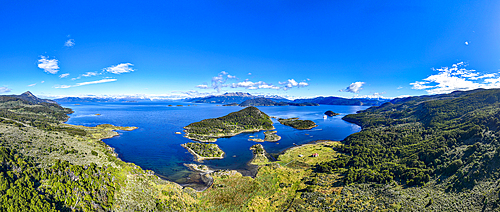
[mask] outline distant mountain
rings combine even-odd
[[[56,102],[51,100],[45,99],[41,99],[32,94],[30,91],[26,91],[26,92],[20,95],[9,95],[1,96],[2,99],[8,97],[18,98],[35,104],[46,103],[56,103]]]
[[[360,98],[356,98],[350,99],[339,97],[315,97],[317,98],[307,99],[296,99],[292,102],[295,103],[302,103],[306,102],[315,103],[326,105],[351,105],[370,106],[376,106],[381,105],[386,102],[391,101],[388,99],[380,99]]]
[[[121,98],[103,97],[66,97],[62,98],[54,99],[54,101],[59,103],[78,102],[131,102],[146,101],[150,101],[152,100],[148,98],[128,97]]]
[[[234,92],[236,93],[226,93],[222,95],[211,96],[195,98],[186,99],[185,101],[189,102],[200,103],[213,103],[226,104],[237,103],[239,104],[249,99],[262,98],[261,96],[254,96],[248,93],[238,92]],[[275,96],[277,97],[273,97],[269,98],[272,99],[284,101],[290,101],[284,98],[280,97]]]
[[[245,101],[238,105],[241,106],[245,107],[250,106],[319,106],[319,104],[315,103],[303,102],[305,103],[300,103],[280,102],[276,102],[270,99],[261,97],[261,98],[250,99]]]

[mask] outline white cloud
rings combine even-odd
[[[63,85],[55,86],[55,88],[68,88],[81,86],[85,85],[96,84],[110,82],[117,81],[117,79],[110,78],[106,78],[108,79],[105,79],[94,81],[78,83],[74,85]]]
[[[449,67],[444,67],[437,69],[432,69],[439,72],[426,78],[421,81],[417,81],[409,84],[413,86],[412,89],[423,90],[430,94],[437,94],[448,93],[459,90],[470,90],[480,88],[500,88],[500,77],[497,77],[497,73],[483,74],[471,69],[465,69],[466,65],[462,62],[456,64],[453,64],[451,68]]]
[[[204,89],[208,89],[210,87],[208,85],[204,84],[200,85],[195,86],[198,88]]]
[[[279,82],[280,85],[285,85],[281,88],[284,90],[287,90],[294,87],[305,87],[309,85],[310,84],[304,81],[302,82],[297,82],[296,80],[292,79],[288,79],[287,81],[283,82]],[[308,78],[307,80],[309,80]]]
[[[223,87],[239,88],[243,88],[251,90],[262,89],[268,89],[281,90],[279,89],[287,90],[294,87],[302,87],[309,86],[309,83],[306,82],[306,80],[299,82],[293,79],[289,79],[284,82],[279,82],[280,86],[276,86],[271,83],[267,83],[263,81],[253,82],[248,79],[243,81],[234,83],[226,84],[227,79],[239,79],[235,76],[231,75],[226,71],[222,71],[216,76],[212,78],[212,82],[210,87],[206,83],[195,86],[197,88],[203,89],[207,89],[211,88],[217,90],[219,93]],[[249,72],[248,75],[252,75]]]
[[[74,39],[69,39],[65,42],[64,46],[69,47],[71,47],[75,45]]]
[[[469,42],[467,41],[466,40],[465,45],[469,45]]]
[[[41,83],[44,83],[46,81],[41,81]]]
[[[258,88],[261,89],[272,89],[279,90],[280,88],[280,87],[268,84],[264,84],[266,85],[259,85]]]
[[[81,75],[85,77],[97,76],[99,74],[96,72],[87,72],[84,74]]]
[[[126,73],[130,72],[135,71],[135,70],[128,66],[133,66],[133,64],[129,63],[122,63],[115,66],[113,66],[103,69],[104,71],[109,72],[115,74],[119,74]]]
[[[12,90],[7,87],[0,87],[0,93],[5,93],[12,92],[10,91]]]
[[[360,93],[358,92],[362,89],[361,87],[366,83],[364,82],[356,82],[352,83],[346,88],[338,91],[343,92]]]
[[[62,74],[58,77],[61,78],[65,78],[69,76],[71,74],[68,73],[64,73],[66,74]]]
[[[36,83],[28,85],[28,87],[32,87],[36,85],[38,83]]]
[[[403,88],[404,87],[400,86],[397,88],[398,90]]]
[[[42,69],[46,72],[53,74],[55,74],[59,71],[58,60],[54,59],[48,59],[48,57],[44,56],[39,56],[42,58],[38,60],[38,67]]]

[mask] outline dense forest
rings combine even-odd
[[[290,118],[286,119],[280,118],[278,120],[281,124],[292,127],[296,129],[311,129],[317,126],[313,121],[309,120],[301,120],[297,118]]]
[[[272,122],[269,116],[258,109],[254,107],[247,107],[247,108],[234,112],[222,117],[202,120],[203,121],[192,123],[185,127],[186,137],[196,140],[205,141],[215,141],[215,138],[230,136],[232,136],[245,131],[250,131],[269,130],[274,129]]]

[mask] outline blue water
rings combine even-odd
[[[71,108],[75,111],[66,123],[75,125],[94,126],[101,124],[112,124],[118,126],[135,126],[139,129],[132,131],[118,131],[120,136],[104,140],[105,143],[113,147],[123,161],[135,163],[145,169],[153,170],[157,174],[165,178],[183,184],[191,173],[183,163],[194,163],[193,156],[179,144],[192,141],[184,137],[183,127],[191,123],[205,119],[218,117],[243,109],[239,107],[224,107],[211,104],[196,104],[181,102],[128,102],[126,103],[61,103],[62,106]],[[269,107],[257,107],[270,116],[282,118],[296,117],[314,121],[319,126],[309,130],[298,130],[282,125],[273,119],[274,125],[282,139],[275,143],[267,142],[261,143],[269,153],[278,153],[294,145],[298,145],[317,140],[341,140],[351,134],[359,131],[361,127],[346,122],[341,119],[344,115],[368,108],[364,106],[341,106],[324,105],[320,106],[299,107],[295,106]],[[242,170],[247,168],[247,163],[252,157],[252,152],[248,149],[258,142],[248,141],[249,137],[264,138],[263,131],[253,133],[243,133],[230,138],[220,138],[216,142],[226,154],[224,159],[216,160],[207,160],[202,163],[216,169],[231,169]],[[342,115],[324,119],[323,114],[327,109],[341,114]],[[174,134],[182,131],[182,135]]]

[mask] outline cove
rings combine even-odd
[[[120,102],[104,103],[74,102],[72,103],[61,103],[63,107],[71,108],[75,111],[66,123],[75,125],[94,126],[101,124],[112,124],[116,126],[134,126],[139,128],[133,131],[118,131],[120,136],[102,140],[107,144],[115,149],[119,158],[126,162],[131,162],[145,169],[153,170],[157,175],[165,179],[176,182],[182,185],[195,187],[201,183],[194,173],[183,165],[189,163],[199,163],[194,161],[192,155],[180,145],[192,141],[174,132],[182,132],[185,125],[205,119],[219,117],[243,109],[242,107],[226,107],[213,104],[197,104],[182,102]],[[297,117],[301,119],[314,121],[319,126],[309,130],[298,130],[281,124],[273,118],[273,123],[281,140],[277,142],[267,142],[261,143],[267,152],[276,154],[290,147],[307,143],[318,140],[342,140],[349,135],[360,131],[360,127],[342,120],[342,116],[369,108],[366,106],[349,106],[323,105],[319,106],[284,106],[256,107],[271,117],[288,118]],[[246,175],[252,175],[252,168],[246,164],[252,159],[252,153],[248,148],[259,142],[249,141],[250,135],[254,138],[264,138],[264,133],[262,132],[244,133],[228,138],[219,138],[216,142],[226,154],[224,159],[203,161],[202,163],[213,169],[228,169],[237,170]],[[323,113],[329,110],[342,114],[341,115],[324,119]]]

